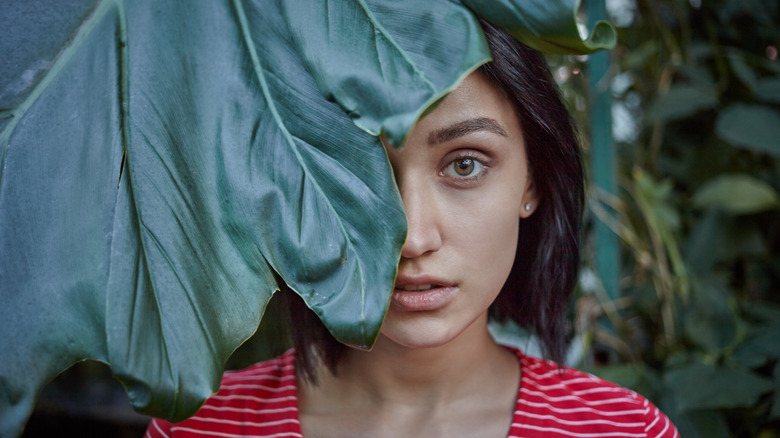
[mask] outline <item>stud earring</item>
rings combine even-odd
[[[530,212],[532,209],[532,204],[529,202],[524,205],[524,208],[526,212]]]

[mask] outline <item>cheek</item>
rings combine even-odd
[[[481,196],[475,196],[471,203],[472,207],[465,211],[458,213],[453,212],[452,242],[458,242],[458,250],[465,254],[467,262],[477,270],[473,273],[482,278],[485,284],[498,283],[498,288],[502,287],[514,262],[517,246],[519,227],[519,200],[522,195],[513,193],[513,197],[498,196],[482,193]]]
[[[493,211],[479,236],[481,246],[480,253],[476,255],[482,269],[492,277],[491,282],[498,282],[499,289],[503,285],[513,265],[516,252],[519,227],[519,218],[511,214],[500,214],[501,212]]]

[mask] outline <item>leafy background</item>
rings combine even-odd
[[[607,2],[612,20],[619,30],[619,43],[611,55],[608,86],[612,101],[613,134],[618,158],[618,189],[613,196],[593,189],[589,211],[591,224],[603,219],[621,240],[619,294],[609,298],[593,254],[598,243],[590,233],[578,299],[573,308],[579,334],[580,366],[646,395],[672,417],[683,437],[772,437],[780,435],[780,204],[780,64],[778,60],[780,7],[777,1],[636,0]],[[582,125],[588,127],[589,118],[606,116],[588,112],[587,73],[591,59],[554,58],[557,74]]]
[[[683,437],[780,436],[780,219],[778,195],[780,188],[780,30],[780,8],[774,0],[637,0],[607,1],[610,17],[619,30],[619,44],[611,54],[608,82],[600,84],[610,90],[613,107],[608,115],[590,112],[587,75],[591,58],[551,55],[550,62],[587,139],[590,118],[611,117],[619,162],[618,173],[619,190],[612,195],[592,190],[588,221],[592,225],[603,219],[620,239],[619,294],[611,298],[603,286],[608,280],[599,277],[594,252],[598,243],[591,233],[586,236],[586,259],[576,301],[571,308],[577,330],[571,362],[648,396],[674,419]],[[101,367],[89,362],[67,372],[48,387],[27,429],[30,437],[53,424],[61,429],[76,417],[81,425],[121,429],[121,424],[143,424],[145,420],[112,412],[106,421],[105,399],[127,404],[122,392]],[[263,339],[253,338],[230,359],[235,367],[275,351],[263,351]],[[97,390],[105,385],[118,393]]]

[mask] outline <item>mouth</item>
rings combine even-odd
[[[437,279],[429,278],[417,278],[399,277],[396,282],[393,293],[392,300],[392,306],[396,309],[402,311],[429,311],[436,310],[443,307],[452,300],[457,293],[458,289],[456,284]]]
[[[396,290],[408,291],[412,292],[421,291],[426,291],[436,287],[440,287],[440,285],[436,285],[431,283],[425,283],[421,284],[417,284],[397,285],[395,287]]]
[[[415,292],[416,291],[425,291],[438,288],[446,288],[455,286],[456,283],[432,276],[427,275],[407,276],[399,273],[395,283],[394,289],[398,290]]]

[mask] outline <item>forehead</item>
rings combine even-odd
[[[477,70],[468,76],[452,91],[442,100],[436,108],[419,121],[413,130],[411,134],[426,135],[444,125],[448,125],[471,119],[485,118],[497,121],[504,129],[512,134],[514,130],[519,130],[519,123],[512,103],[501,88],[488,79],[484,74]]]

